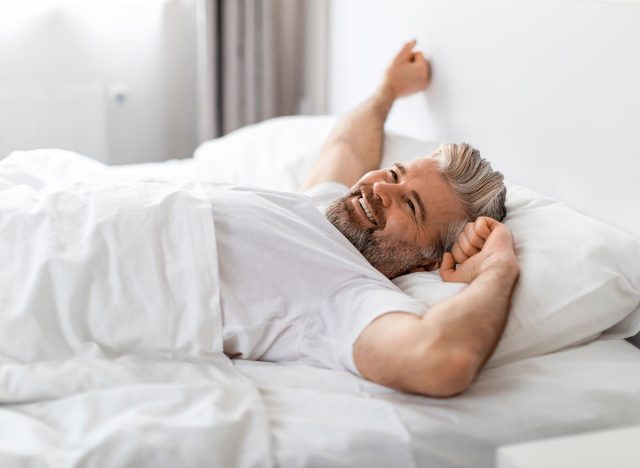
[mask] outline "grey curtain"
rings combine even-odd
[[[242,126],[280,115],[323,113],[325,108],[327,0],[197,0],[198,58],[198,116],[200,141],[222,135]]]
[[[273,0],[219,0],[217,16],[219,32],[217,38],[218,53],[216,80],[218,84],[218,101],[216,105],[216,115],[220,133],[226,133],[241,126],[274,116],[276,111],[274,87],[275,79],[273,15]]]

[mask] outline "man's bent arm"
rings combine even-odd
[[[350,188],[363,174],[379,167],[382,155],[385,121],[396,98],[414,93],[425,88],[429,80],[429,66],[421,53],[412,51],[415,41],[411,41],[405,45],[392,62],[387,70],[383,82],[372,96],[361,105],[341,117],[321,149],[320,156],[300,189],[302,191],[307,190],[318,184],[331,181],[341,182]]]
[[[441,268],[441,274],[446,281],[458,281],[471,282],[461,292],[433,306],[421,317],[402,312],[389,313],[379,317],[366,327],[354,344],[353,354],[356,367],[365,378],[389,386],[403,390],[431,396],[450,396],[464,391],[493,352],[505,327],[513,289],[520,270],[513,250],[511,234],[505,225],[485,217],[483,222],[475,223],[481,229],[485,229],[486,242],[480,253],[472,256],[456,268],[453,257],[450,253],[445,254]]]
[[[461,292],[434,306],[421,317],[402,312],[389,313],[379,317],[366,327],[354,345],[354,360],[359,371],[365,378],[384,385],[410,392],[439,397],[452,396],[465,390],[494,350],[503,331],[507,318],[511,294],[517,275],[507,269],[494,268],[480,275]]]

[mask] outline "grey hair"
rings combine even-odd
[[[478,217],[485,216],[502,221],[506,215],[506,189],[503,175],[499,172],[493,170],[489,162],[481,157],[480,152],[467,143],[460,144],[441,144],[431,156],[437,161],[441,174],[451,185],[456,196],[464,208],[467,218],[450,224],[442,233],[436,245],[429,248],[424,253],[434,258],[441,258],[445,251],[450,251],[467,221],[475,221]]]
[[[436,261],[442,259],[444,253],[451,250],[459,235],[462,231],[467,221],[466,219],[455,221],[447,225],[434,245],[420,249],[422,258]]]
[[[467,143],[460,144],[444,144],[437,148],[431,157],[437,161],[441,173],[451,185],[457,197],[462,204],[469,220],[474,221],[481,216],[485,216],[502,221],[506,215],[505,201],[506,197],[506,189],[503,175],[499,172],[493,170],[489,162],[481,157],[480,152]]]

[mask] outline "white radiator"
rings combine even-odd
[[[76,151],[104,162],[108,162],[107,133],[107,97],[104,85],[100,83],[88,83],[6,84],[0,83],[0,159],[6,157],[11,151],[53,147]]]

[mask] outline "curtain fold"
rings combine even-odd
[[[245,125],[276,116],[276,94],[273,86],[276,72],[273,51],[276,46],[272,25],[277,19],[274,14],[273,0],[218,0],[218,14],[221,19],[221,29],[217,46],[221,49],[222,57],[215,77],[221,84],[222,91],[217,103],[219,123],[219,132],[223,134]]]
[[[326,20],[326,15],[317,15],[324,5],[326,10],[326,0],[199,0],[198,12],[199,108],[199,131],[201,140],[223,135],[242,126],[280,115],[320,112],[324,111],[324,102],[314,107],[304,95],[308,80],[309,57],[305,57],[305,48],[308,43],[324,42],[324,37],[308,39],[306,31],[308,22],[317,20],[309,17],[310,11],[322,25]],[[311,75],[322,81],[320,89],[324,89],[324,57],[317,57],[312,63],[319,63]],[[313,28],[316,36],[320,30],[324,35],[324,28]]]

